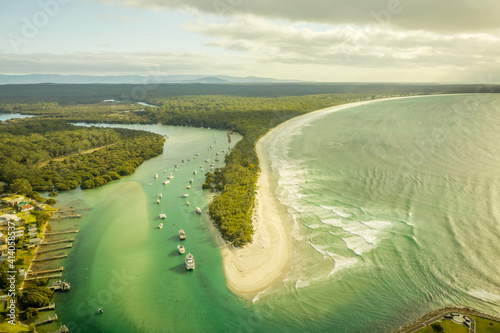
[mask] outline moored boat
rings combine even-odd
[[[195,268],[195,264],[193,255],[190,253],[186,255],[185,263],[186,269],[187,270],[194,270]]]
[[[162,229],[163,227],[163,223],[162,222],[158,225],[158,229]]]
[[[154,175],[155,180],[156,179],[158,178],[158,174],[156,172]]]
[[[180,240],[184,240],[186,239],[186,235],[184,231],[185,230],[180,229],[182,230],[179,230],[179,236]]]
[[[164,180],[166,181],[163,181],[164,186],[165,185],[170,183],[170,181],[168,180]]]
[[[189,185],[185,188],[187,189],[191,189],[191,185]]]
[[[196,213],[201,214],[202,212],[201,208],[197,207],[195,209]]]
[[[166,214],[164,213],[162,213],[159,215],[160,219],[165,219],[166,218]]]
[[[185,249],[182,245],[178,244],[180,245],[177,245],[178,252],[181,254],[184,254],[185,253]]]
[[[191,177],[189,180],[189,183],[193,183],[193,179]]]
[[[184,193],[180,196],[183,198],[186,198],[190,195],[188,193]]]

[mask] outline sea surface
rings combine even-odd
[[[277,196],[294,221],[288,227],[294,239],[294,251],[288,276],[251,300],[244,300],[231,293],[226,286],[217,234],[206,214],[210,194],[200,189],[203,179],[200,164],[206,172],[212,160],[239,140],[235,135],[229,145],[225,131],[161,126],[139,126],[168,136],[163,155],[146,162],[131,176],[94,190],[67,192],[57,197],[59,207],[72,207],[84,217],[79,220],[52,222],[56,229],[80,228],[65,264],[63,278],[71,282],[72,292],[56,295],[56,311],[62,324],[66,324],[72,332],[392,332],[430,311],[447,306],[465,306],[495,315],[500,314],[500,96],[484,94],[417,97],[382,101],[330,113],[306,115],[292,120],[268,140],[265,150],[272,164]],[[187,275],[182,255],[177,254],[178,232],[182,227],[188,236],[183,245],[195,256],[196,270]],[[161,212],[167,214],[164,229],[157,229]],[[161,183],[171,172],[175,176],[167,186]],[[189,177],[194,179],[192,190],[186,189]],[[198,205],[204,213],[198,216],[193,209]],[[159,192],[163,194],[160,205],[156,203]],[[183,192],[191,194],[188,198],[180,198]]]

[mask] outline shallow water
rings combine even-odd
[[[200,190],[203,178],[199,165],[208,166],[205,160],[228,146],[225,132],[199,129],[152,126],[152,130],[168,135],[164,154],[143,164],[135,174],[96,190],[69,192],[58,197],[59,205],[75,206],[83,215],[77,240],[65,265],[64,278],[72,283],[72,292],[57,296],[57,313],[62,322],[77,332],[270,332],[277,331],[302,332],[389,332],[429,311],[444,306],[467,306],[493,314],[500,312],[500,267],[498,263],[500,224],[498,186],[500,182],[500,97],[487,95],[421,97],[378,102],[321,116],[310,115],[295,119],[273,135],[265,149],[272,160],[278,198],[286,206],[294,221],[290,228],[295,241],[291,270],[283,283],[277,283],[250,302],[242,300],[227,290],[215,231],[205,214],[195,215],[194,206],[200,206],[206,213],[209,194]],[[186,274],[182,257],[176,253],[177,233],[181,227],[187,232],[186,249],[194,254],[197,267],[194,273]],[[173,166],[195,153],[201,156],[174,171]],[[164,229],[156,229],[161,211],[167,214]],[[198,172],[191,190],[184,189],[195,168]],[[171,171],[175,177],[168,186],[160,183]],[[190,190],[189,207],[179,194]],[[160,206],[155,203],[159,192],[164,194]],[[215,135],[217,140],[213,149],[207,150]],[[100,306],[105,314],[96,315]]]

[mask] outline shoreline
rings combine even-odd
[[[223,267],[228,288],[234,293],[245,298],[252,298],[278,281],[282,281],[289,271],[293,244],[293,240],[289,230],[291,223],[291,217],[288,213],[285,206],[278,200],[274,192],[277,186],[277,180],[273,179],[271,163],[265,153],[264,147],[274,133],[278,132],[285,127],[290,127],[289,131],[299,128],[306,122],[310,122],[330,113],[371,103],[407,98],[443,96],[443,94],[437,95],[421,95],[392,97],[348,103],[334,106],[310,112],[293,118],[271,129],[257,140],[255,147],[260,166],[260,170],[257,182],[256,201],[252,217],[254,231],[252,243],[242,248],[237,248],[225,242],[222,248]]]

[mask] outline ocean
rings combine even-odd
[[[63,277],[71,283],[72,292],[56,295],[56,311],[62,324],[74,332],[392,332],[430,311],[447,306],[465,306],[495,315],[500,314],[500,241],[500,196],[500,95],[472,94],[468,95],[428,96],[379,101],[334,112],[315,113],[292,119],[269,139],[265,150],[272,167],[277,197],[294,221],[288,227],[294,240],[291,268],[284,281],[278,282],[251,300],[242,299],[229,291],[226,285],[217,233],[205,213],[211,194],[200,190],[204,174],[215,156],[238,141],[236,136],[229,145],[224,131],[163,126],[139,126],[168,136],[163,155],[146,162],[133,175],[95,190],[67,192],[57,197],[60,207],[73,207],[84,215],[80,221],[61,221],[58,229],[70,228],[63,223],[78,224],[80,231],[64,265]],[[183,245],[195,256],[196,270],[186,275],[183,258],[176,250],[179,228],[186,230],[187,238]],[[164,229],[156,229],[161,211],[167,214]],[[168,186],[161,183],[171,171],[174,177]],[[189,178],[194,178],[193,189],[186,190]],[[202,207],[204,214],[199,215],[194,212],[194,206]],[[155,202],[159,193],[163,194],[160,205]],[[189,191],[189,198],[179,197]],[[96,313],[101,307],[105,314]]]

